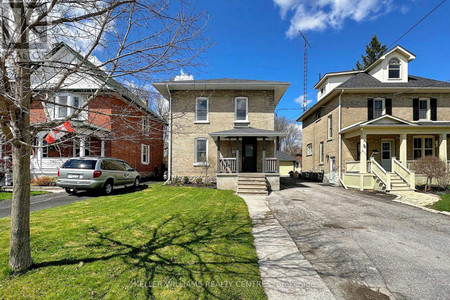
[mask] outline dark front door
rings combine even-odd
[[[243,138],[243,143],[242,150],[243,148],[242,161],[242,172],[256,172],[257,170],[257,142],[256,138]]]

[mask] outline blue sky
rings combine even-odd
[[[201,59],[206,65],[198,70],[185,70],[197,79],[222,78],[237,78],[288,81],[292,84],[276,109],[278,114],[294,120],[301,114],[301,105],[295,101],[303,92],[303,42],[296,32],[299,28],[303,29],[312,46],[309,50],[308,98],[315,101],[316,95],[313,85],[317,82],[320,73],[353,69],[356,62],[364,51],[373,34],[377,34],[381,42],[389,46],[442,0],[405,0],[401,1],[381,0],[323,0],[319,1],[307,0],[198,0],[198,8],[209,12],[210,19],[205,35],[216,43]],[[398,43],[418,56],[410,65],[410,74],[442,80],[450,80],[450,2],[449,0]]]

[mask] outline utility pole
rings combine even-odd
[[[307,48],[311,46],[303,33],[299,30],[299,32],[304,40],[304,88],[303,93],[304,91],[302,107],[304,112],[306,111],[307,101],[307,74],[308,70],[307,67],[308,63],[307,58]]]

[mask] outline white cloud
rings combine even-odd
[[[307,31],[319,30],[324,30],[329,27],[334,28],[340,28],[346,19],[350,19],[359,22],[369,19],[374,19],[391,11],[394,7],[393,0],[273,0],[275,5],[279,7],[281,17],[284,18],[290,14],[290,26],[286,33],[288,37],[293,37],[298,35],[298,30]]]
[[[190,80],[194,80],[194,76],[193,75],[185,74],[183,70],[181,69],[180,75],[175,76],[174,81],[181,81]]]
[[[303,105],[303,103],[304,95],[302,95],[298,96],[298,97],[294,99],[294,102],[298,104]],[[306,103],[306,107],[307,106],[313,102],[313,100],[311,99],[307,99]]]

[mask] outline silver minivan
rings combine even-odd
[[[63,164],[58,171],[58,179],[56,185],[65,189],[67,193],[71,194],[81,190],[99,190],[108,196],[113,190],[115,186],[131,186],[138,187],[140,182],[140,174],[126,162],[122,160],[114,158],[98,157],[82,157],[70,159]]]

